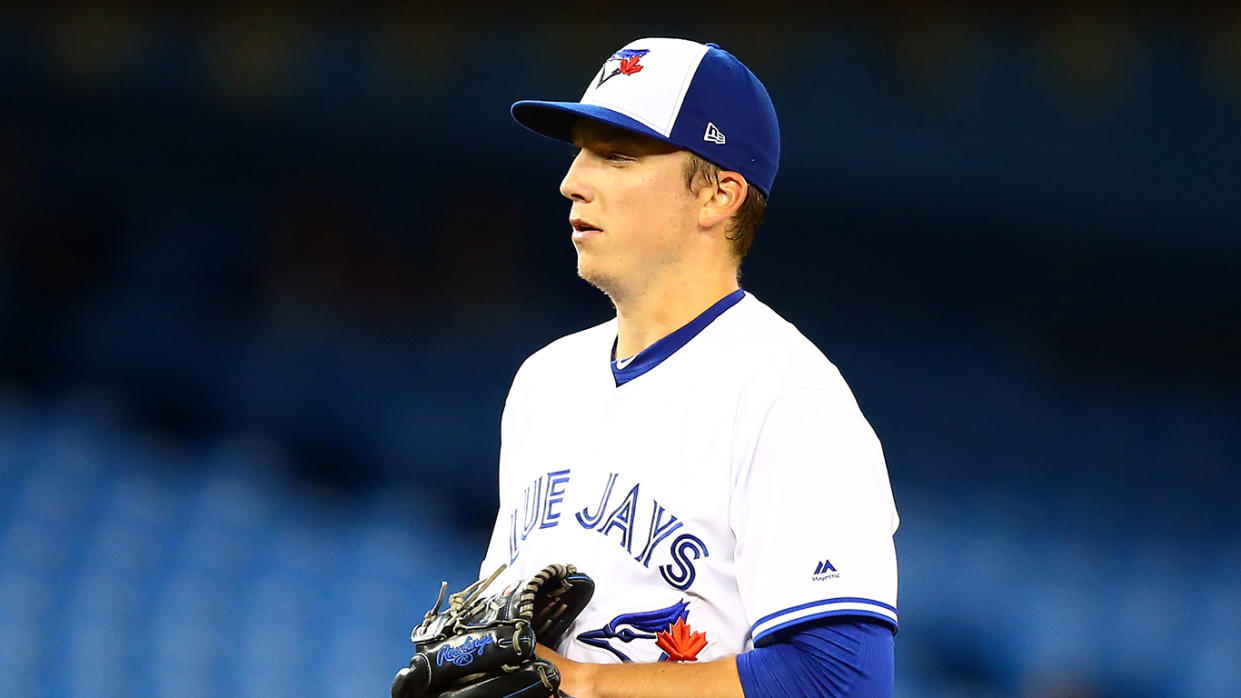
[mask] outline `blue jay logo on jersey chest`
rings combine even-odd
[[[627,644],[637,640],[654,640],[656,645],[662,652],[658,661],[696,661],[698,652],[707,645],[706,633],[693,631],[688,624],[688,603],[683,600],[671,606],[651,611],[623,613],[618,615],[603,627],[578,634],[577,639],[585,644],[604,649],[626,662],[632,661],[629,655],[611,643],[617,641]]]

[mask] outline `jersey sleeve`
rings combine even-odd
[[[738,654],[736,658],[738,672],[745,698],[851,698],[892,696],[894,688],[894,640],[889,628],[876,622],[845,619],[837,622],[830,619],[806,623],[794,632],[767,646]]]
[[[868,617],[879,621],[896,631],[898,620],[896,608],[897,574],[893,534],[899,524],[880,443],[850,395],[824,389],[800,389],[784,393],[771,402],[753,442],[753,454],[736,475],[730,515],[737,542],[736,557],[737,582],[754,646],[769,644],[781,632],[813,621],[838,616]]]

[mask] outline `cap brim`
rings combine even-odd
[[[522,100],[513,104],[510,112],[516,121],[528,129],[545,136],[562,141],[573,143],[572,128],[579,118],[584,118],[607,124],[653,138],[666,143],[672,143],[669,139],[638,121],[605,107],[575,102],[561,102],[530,100]]]

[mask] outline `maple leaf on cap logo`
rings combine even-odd
[[[693,632],[689,625],[685,623],[683,618],[678,618],[675,624],[670,625],[669,630],[658,632],[656,643],[668,656],[668,661],[696,661],[698,652],[702,650],[708,642],[704,632]]]
[[[621,74],[630,75],[642,70],[644,66],[639,63],[641,55],[634,55],[620,60],[620,64],[618,69]]]

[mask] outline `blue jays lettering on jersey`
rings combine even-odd
[[[688,590],[697,576],[693,561],[709,556],[709,552],[701,537],[683,529],[685,523],[656,499],[643,498],[641,483],[635,483],[626,490],[618,491],[616,487],[620,473],[609,473],[600,493],[587,496],[587,501],[598,501],[574,513],[572,519],[581,529],[595,531],[618,545],[633,556],[633,562],[649,568],[653,557],[657,559],[656,569],[672,588]],[[524,541],[536,530],[556,527],[561,524],[559,506],[572,486],[572,470],[566,469],[552,472],[538,478],[524,488],[520,504],[508,516],[508,564],[514,564],[521,554]],[[665,541],[679,531],[678,536],[666,545]]]

